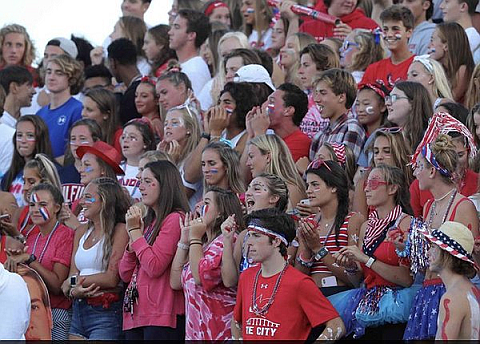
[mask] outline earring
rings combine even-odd
[[[186,135],[190,135],[190,132],[188,131],[187,130]]]
[[[143,148],[146,149],[147,147],[148,146],[144,145]]]

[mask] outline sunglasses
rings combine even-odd
[[[381,127],[383,128],[379,128],[378,130],[385,133],[393,133],[391,134],[399,133],[403,131],[403,128],[399,127]]]
[[[382,185],[388,185],[388,183],[384,181],[381,181],[377,179],[372,179],[368,180],[365,180],[364,186],[365,190],[367,187],[371,190],[373,191],[377,189]]]
[[[389,95],[385,97],[385,102],[388,102],[393,103],[400,99],[405,99],[409,100],[409,98],[405,96],[401,96],[394,94],[393,95]]]
[[[353,47],[359,47],[359,43],[358,45],[357,43],[346,40],[345,40],[341,48],[342,51],[346,51],[352,48]]]
[[[307,170],[312,169],[318,169],[322,166],[325,166],[328,170],[328,171],[332,172],[331,168],[325,163],[327,162],[322,159],[315,159],[308,165]]]

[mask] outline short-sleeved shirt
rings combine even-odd
[[[414,59],[415,55],[412,55],[411,57],[404,61],[398,64],[393,64],[390,57],[379,61],[368,66],[360,84],[375,83],[382,84],[390,90],[392,90],[396,82],[407,79],[407,73],[410,66]]]
[[[273,302],[265,316],[258,315],[253,312],[252,297],[255,277],[261,266],[255,266],[242,272],[238,286],[237,301],[234,312],[234,319],[242,325],[243,340],[306,340],[312,328],[318,326],[340,316],[329,301],[325,298],[311,278],[292,267],[288,266],[281,280]],[[271,297],[279,274],[266,278],[262,277],[260,272],[256,288],[257,304],[260,309],[268,303]]]
[[[194,280],[191,270],[190,264],[187,264],[182,272],[182,285],[184,290],[186,310],[186,340],[225,340],[231,338],[231,327],[230,325],[236,297],[236,292],[235,288],[228,288],[223,285],[221,273],[221,269],[223,250],[223,235],[220,235],[209,244],[203,248],[204,257],[200,260],[198,269],[201,281],[201,285],[197,285]]]
[[[49,134],[54,158],[64,155],[67,141],[69,138],[69,131],[73,123],[81,119],[82,103],[77,100],[72,96],[69,100],[57,108],[51,110],[49,104],[41,108],[36,114],[44,120],[49,130]]]
[[[292,155],[294,161],[296,161],[302,157],[308,157],[309,149],[311,143],[311,139],[299,129],[289,135],[282,138],[285,143],[289,149],[289,150]]]
[[[35,235],[29,235],[27,238],[28,253],[36,256],[39,263],[45,268],[53,272],[54,263],[59,263],[67,267],[70,267],[72,253],[73,249],[74,230],[62,224],[59,224],[55,231],[51,236],[50,241],[48,241],[49,235],[44,236],[39,232]],[[60,295],[55,295],[49,292],[51,304],[51,308],[69,309],[71,305],[71,301],[62,294]]]

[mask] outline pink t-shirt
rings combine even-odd
[[[225,340],[231,338],[231,330],[230,325],[236,300],[236,288],[228,288],[223,285],[221,274],[221,266],[223,251],[223,235],[220,235],[207,246],[203,248],[204,257],[199,261],[199,273],[201,281],[201,285],[196,285],[191,271],[190,264],[185,265],[182,275],[182,284],[185,296],[186,330],[186,340]]]
[[[58,263],[70,268],[71,259],[73,248],[74,230],[60,223],[55,230],[48,241],[49,235],[44,236],[39,232],[35,235],[29,235],[27,238],[28,253],[36,256],[37,260],[42,266],[51,271],[53,271],[54,264]],[[51,308],[69,309],[71,305],[71,301],[62,294],[60,295],[55,295],[49,292],[51,304]]]

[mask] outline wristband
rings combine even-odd
[[[33,263],[37,259],[35,255],[33,254],[31,254],[28,260],[27,260],[23,263],[28,266]]]
[[[201,138],[204,138],[208,140],[209,142],[211,138],[211,137],[210,133],[205,133],[204,131],[201,135]]]
[[[319,261],[323,259],[329,252],[327,248],[326,247],[322,247],[314,256],[313,258],[315,261]]]
[[[129,234],[130,232],[136,230],[140,230],[140,228],[138,227],[134,227],[136,228],[132,228],[128,230]]]
[[[188,245],[190,246],[198,244],[199,245],[204,245],[200,242],[192,242]]]
[[[189,250],[189,245],[179,242],[177,243],[177,247],[183,250]]]
[[[376,260],[376,258],[372,257],[371,256],[365,264],[366,267],[371,268],[371,267]]]

